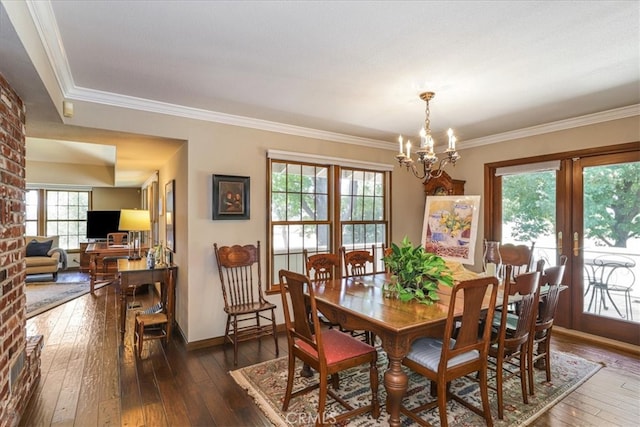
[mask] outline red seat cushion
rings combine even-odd
[[[322,332],[323,344],[327,365],[331,365],[349,359],[363,355],[371,352],[375,352],[375,348],[370,345],[336,329],[330,329]],[[317,352],[308,344],[300,340],[296,340],[296,345],[302,350],[316,358],[318,357]]]

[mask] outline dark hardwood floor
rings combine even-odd
[[[227,372],[234,369],[232,347],[223,346],[187,352],[176,333],[166,349],[157,341],[146,342],[142,359],[135,358],[132,340],[132,319],[129,315],[124,345],[120,346],[117,324],[117,301],[114,286],[108,286],[27,320],[28,335],[44,334],[41,369],[42,377],[21,421],[20,426],[80,426],[84,427],[110,425],[135,426],[254,426],[272,425],[246,393],[236,384]],[[640,364],[636,355],[563,335],[555,335],[552,344],[554,349],[575,354],[590,360],[605,363],[605,367],[561,402],[542,415],[533,425],[540,426],[627,426],[640,425]],[[272,340],[264,339],[260,341],[241,343],[238,366],[246,366],[276,357]],[[286,355],[286,338],[281,334],[279,341],[282,356]],[[153,293],[138,297],[150,306]]]

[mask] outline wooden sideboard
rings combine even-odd
[[[466,181],[453,179],[452,179],[444,170],[439,178],[432,178],[424,184],[424,191],[427,196],[439,195],[443,196],[450,195],[464,195],[464,186]]]

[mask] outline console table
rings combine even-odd
[[[170,339],[174,313],[175,285],[175,277],[177,273],[177,266],[173,265],[158,265],[151,269],[147,268],[145,259],[137,260],[119,259],[117,265],[118,271],[117,290],[120,296],[120,334],[121,342],[124,338],[126,326],[126,297],[128,288],[146,284],[153,284],[160,281],[161,287],[161,299],[166,306],[167,314],[169,321],[167,327],[167,340]]]
[[[90,291],[93,295],[96,279],[99,274],[99,269],[103,270],[103,259],[108,256],[108,257],[127,256],[130,252],[131,249],[125,245],[117,246],[109,245],[105,242],[99,242],[95,243],[90,243],[86,246],[85,253],[89,257]],[[115,279],[116,272],[112,271],[111,273]],[[145,250],[149,248],[145,246],[140,249]]]

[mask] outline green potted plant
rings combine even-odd
[[[413,246],[405,235],[400,247],[393,242],[382,259],[392,275],[392,282],[385,287],[385,291],[391,296],[396,297],[402,301],[410,301],[415,300],[421,303],[429,305],[439,300],[437,291],[439,284],[451,287],[453,286],[453,277],[451,271],[440,256],[425,251],[422,245]]]

